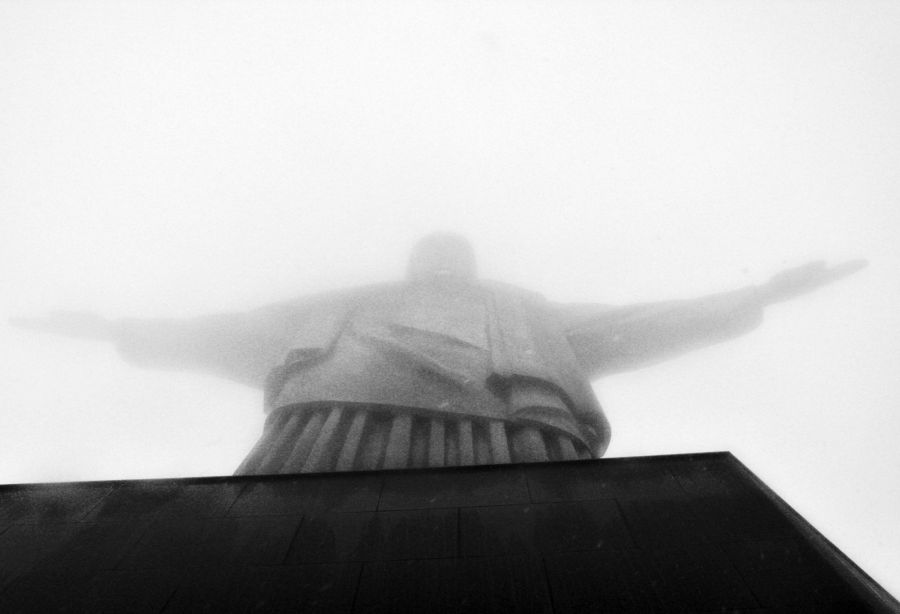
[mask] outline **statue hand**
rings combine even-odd
[[[861,259],[841,263],[832,267],[827,267],[823,261],[816,261],[794,268],[786,270],[773,276],[761,289],[768,303],[783,301],[811,291],[857,272],[868,265],[868,261]]]
[[[114,325],[112,321],[90,312],[74,311],[54,311],[43,317],[9,317],[10,324],[21,328],[73,337],[103,340],[112,340],[114,332]]]

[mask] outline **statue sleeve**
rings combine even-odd
[[[740,290],[712,295],[693,300],[681,300],[623,306],[612,306],[592,304],[575,304],[555,305],[554,310],[561,321],[569,342],[585,373],[592,378],[651,365],[693,350],[738,336],[755,328],[762,320],[763,304],[754,286]]]
[[[218,314],[182,319],[124,319],[119,321],[116,336],[117,347],[124,359],[138,366],[166,369],[199,371],[237,381],[255,387],[263,387],[267,373],[283,359],[292,329],[303,316],[303,310],[289,304],[281,304],[243,313]]]

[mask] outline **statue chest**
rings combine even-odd
[[[404,291],[367,305],[355,313],[352,319],[352,326],[356,332],[366,336],[387,337],[406,344],[411,344],[423,351],[460,346],[483,352],[489,351],[487,323],[487,295],[477,287],[457,289],[450,291],[426,287],[422,288],[412,287]]]

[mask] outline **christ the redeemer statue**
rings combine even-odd
[[[113,321],[91,314],[60,312],[47,317],[14,319],[13,324],[56,333],[114,341],[125,358],[140,366],[200,370],[264,389],[266,418],[264,433],[235,473],[252,474],[341,471],[600,458],[610,442],[610,427],[589,382],[606,374],[631,369],[745,333],[761,323],[763,308],[850,274],[866,264],[856,260],[830,269],[818,262],[780,273],[765,284],[696,299],[617,307],[595,304],[557,304],[521,288],[477,279],[473,251],[466,240],[453,234],[437,234],[424,238],[412,251],[406,280],[297,299],[246,312],[181,319],[128,319]]]

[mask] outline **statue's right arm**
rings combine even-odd
[[[680,355],[688,351],[738,336],[753,329],[762,321],[764,302],[762,293],[756,287],[747,287],[739,290],[710,295],[696,299],[665,301],[622,306],[592,305],[588,304],[560,305],[556,310],[572,348],[586,374],[592,378],[651,365]]]
[[[57,311],[42,317],[10,318],[10,323],[23,328],[77,338],[109,341],[115,344],[121,355],[129,362],[142,367],[199,371],[241,382],[256,387],[263,387],[266,373],[282,359],[290,331],[302,314],[296,303],[283,303],[247,312],[218,314],[188,318],[108,319],[92,313]]]
[[[556,306],[556,315],[562,323],[564,331],[577,358],[588,375],[594,377],[651,365],[677,356],[685,352],[736,337],[752,330],[762,321],[764,309],[768,306],[800,296],[853,274],[867,266],[866,260],[850,260],[830,267],[819,261],[788,269],[777,274],[764,284],[687,300],[676,300],[615,307],[589,304]]]

